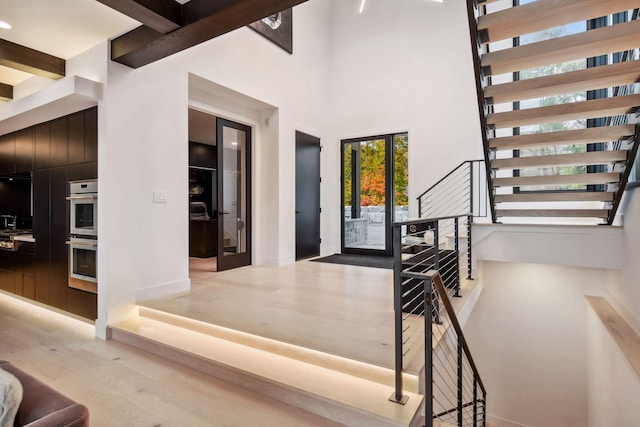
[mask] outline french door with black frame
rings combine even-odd
[[[218,249],[217,270],[222,271],[247,265],[251,265],[252,252],[251,243],[251,234],[252,228],[251,217],[251,127],[223,119],[217,118],[217,145],[218,149],[217,160]]]
[[[407,208],[407,162],[408,134],[403,133],[345,140],[341,143],[342,220],[342,239],[341,248],[343,253],[380,255],[387,256],[392,255],[391,223],[395,220],[401,220],[398,215],[406,216]]]

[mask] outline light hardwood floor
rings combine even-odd
[[[91,325],[34,306],[0,292],[0,360],[7,360],[65,394],[89,407],[92,427],[142,426],[229,426],[233,427],[256,426],[309,426],[330,427],[338,424],[267,397],[213,378],[120,343],[96,339]]]
[[[192,289],[189,293],[143,302],[139,305],[268,338],[385,367],[393,367],[393,283],[392,270],[304,261],[285,266],[251,266],[223,272],[209,272],[204,267],[199,259],[191,269]]]

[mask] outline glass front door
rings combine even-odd
[[[221,271],[251,264],[251,128],[228,120],[217,118],[217,142],[218,152],[217,161],[218,181],[217,201],[218,211],[218,251],[217,270]]]
[[[407,160],[408,136],[406,133],[342,141],[342,196],[343,202],[342,253],[367,253],[385,255],[391,255],[391,221],[406,219],[408,210],[407,201]]]

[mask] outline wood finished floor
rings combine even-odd
[[[191,259],[191,271],[192,289],[189,293],[143,302],[140,305],[213,324],[385,367],[393,368],[393,279],[391,270],[305,261],[285,266],[251,266],[223,272],[213,272],[204,267],[207,261]]]
[[[89,407],[92,427],[138,426],[143,427],[225,426],[234,427],[257,426],[305,426],[334,427],[338,424],[267,397],[208,376],[120,343],[95,339],[93,326],[31,305],[0,292],[0,360],[7,360],[63,393]]]

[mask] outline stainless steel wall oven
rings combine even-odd
[[[69,248],[69,287],[90,292],[97,293],[97,271],[98,225],[97,221],[98,199],[98,184],[96,180],[85,180],[81,181],[69,181],[70,194],[67,198],[70,202],[70,237],[68,242]]]

